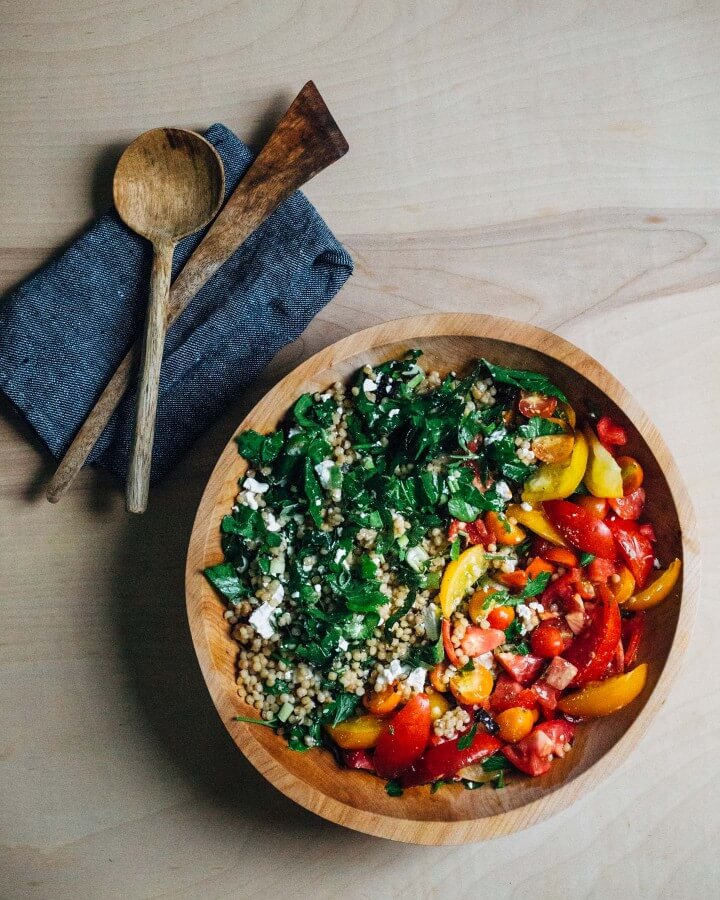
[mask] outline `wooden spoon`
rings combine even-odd
[[[123,153],[116,168],[113,185],[114,204],[119,215],[127,226],[153,243],[154,253],[143,350],[141,358],[134,434],[126,490],[126,505],[129,512],[145,512],[147,503],[161,364],[163,353],[174,248],[179,241],[208,224],[219,210],[224,194],[224,171],[221,159],[213,146],[194,132],[173,128],[158,128],[142,133]]]
[[[342,157],[348,151],[348,144],[313,82],[305,84],[240,182],[213,225],[194,252],[172,286],[166,327],[173,323],[212,276],[287,197],[324,169]],[[50,502],[57,503],[79,472],[104,430],[132,380],[138,352],[137,340],[123,358],[66,451],[48,487],[47,497]]]

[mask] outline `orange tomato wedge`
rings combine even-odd
[[[609,715],[625,707],[639,695],[645,686],[647,675],[647,664],[643,663],[628,673],[611,677],[603,681],[591,682],[579,690],[560,699],[557,705],[558,710],[567,715],[580,718],[599,717]]]
[[[670,565],[658,578],[645,588],[629,598],[624,605],[624,609],[636,611],[652,608],[664,600],[672,590],[677,582],[681,568],[681,563],[679,559],[675,559]]]
[[[587,466],[588,456],[588,446],[587,441],[581,432],[577,432],[572,453],[569,460],[563,463],[542,463],[536,471],[525,483],[522,495],[523,501],[534,504],[554,499],[562,499],[566,498],[575,492],[583,478]]]
[[[490,511],[486,513],[484,521],[485,525],[496,544],[507,546],[514,546],[523,542],[526,536],[525,533],[518,525],[510,523],[507,518],[501,518],[495,511]]]
[[[436,691],[429,687],[425,692],[429,698],[430,704],[430,716],[432,721],[435,721],[447,712],[450,706],[449,702],[443,694]]]
[[[388,722],[372,715],[364,715],[353,719],[346,720],[333,726],[326,726],[327,731],[335,743],[343,749],[351,750],[372,749],[387,727]]]
[[[568,546],[560,533],[551,523],[541,508],[526,510],[519,504],[512,504],[507,507],[506,513],[508,517],[513,517],[518,522],[541,537],[559,546]]]
[[[445,569],[441,583],[439,594],[439,600],[443,616],[449,618],[460,602],[479,579],[486,571],[488,565],[483,545],[475,545],[465,550],[458,559],[449,563]]]
[[[545,463],[560,463],[568,460],[572,452],[575,439],[573,434],[558,434],[554,435],[547,435],[541,436],[533,440],[531,446],[536,458]]]
[[[373,714],[379,716],[386,716],[393,712],[400,702],[403,697],[393,684],[389,684],[380,691],[370,690],[363,697],[363,705]]]
[[[617,573],[620,577],[620,581],[616,583],[612,581],[608,582],[608,587],[618,603],[622,605],[631,598],[635,589],[635,580],[628,568],[624,565],[620,565]]]
[[[478,665],[471,672],[459,672],[450,679],[450,688],[457,701],[462,704],[471,705],[481,703],[490,696],[494,684],[493,677],[489,670],[482,665]]]

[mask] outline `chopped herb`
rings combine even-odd
[[[596,559],[595,555],[587,552],[583,552],[580,557],[580,566],[584,567],[588,565]]]
[[[566,403],[568,398],[546,377],[538,373],[520,370],[516,370],[492,364],[483,358],[482,363],[495,381],[530,391],[556,397]]]
[[[266,727],[275,728],[277,727],[277,721],[267,721],[263,719],[243,716],[234,716],[233,719],[235,721],[266,726]]]
[[[403,789],[398,781],[393,779],[388,781],[385,786],[386,793],[392,797],[399,797],[403,795]]]
[[[551,573],[546,571],[538,573],[538,575],[528,581],[526,587],[522,590],[521,595],[523,599],[531,598],[542,593],[546,588],[550,580]]]
[[[474,723],[471,728],[458,739],[457,744],[457,750],[463,750],[468,749],[472,744],[477,732],[477,723]]]
[[[510,764],[505,756],[501,753],[496,753],[482,761],[482,767],[485,772],[492,772],[509,769],[510,768]]]
[[[432,783],[430,787],[430,793],[435,794],[443,785],[448,783],[441,779]]]

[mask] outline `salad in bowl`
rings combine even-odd
[[[646,518],[643,461],[623,452],[628,439],[622,426],[602,412],[579,421],[562,388],[540,373],[503,367],[497,360],[479,359],[464,373],[425,371],[419,350],[359,371],[346,383],[338,381],[325,391],[301,394],[282,426],[265,435],[248,429],[236,437],[239,453],[248,461],[235,502],[220,523],[224,560],[205,569],[205,576],[224,599],[226,624],[237,646],[236,692],[255,712],[238,719],[275,730],[298,753],[320,746],[334,753],[339,765],[382,777],[390,796],[418,786],[502,787],[509,778],[546,775],[555,760],[570,754],[581,723],[625,708],[643,692],[648,672],[641,653],[645,616],[673,591],[681,569],[680,559],[657,559],[653,523]]]

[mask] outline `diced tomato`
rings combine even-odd
[[[459,750],[458,743],[462,736],[428,748],[425,753],[400,775],[401,784],[406,787],[432,783],[438,780],[452,778],[461,768],[478,763],[501,749],[502,745],[501,741],[483,730],[478,729],[469,747]]]
[[[471,625],[467,627],[461,644],[463,652],[469,657],[474,658],[492,651],[507,641],[503,630],[492,628],[484,629],[478,626]]]
[[[640,533],[644,535],[651,543],[655,543],[657,539],[654,527],[651,523],[644,523],[639,525],[639,529]]]
[[[489,699],[489,703],[493,712],[498,713],[516,707],[531,709],[537,707],[537,699],[531,689],[525,688],[519,683],[505,674],[500,674],[495,684],[495,688]]]
[[[608,525],[613,535],[620,552],[636,582],[636,588],[640,590],[644,587],[653,568],[654,554],[651,541],[647,531],[643,531],[645,526],[640,526],[635,522],[613,518],[608,520]]]
[[[563,651],[565,643],[560,629],[549,620],[544,621],[535,629],[531,632],[530,642],[533,653],[540,657],[546,658],[559,656]]]
[[[460,528],[460,522],[456,519],[452,519],[448,528],[448,541],[451,542],[458,536]]]
[[[614,512],[621,518],[627,520],[637,520],[641,514],[643,510],[645,502],[645,490],[641,487],[639,487],[627,495],[620,498],[610,498],[608,501]]]
[[[495,574],[494,578],[510,590],[521,591],[527,584],[527,574],[525,570],[517,569],[512,572],[502,572]]]
[[[373,759],[376,773],[384,778],[395,778],[410,767],[421,755],[427,746],[431,729],[430,702],[426,694],[420,693],[413,696],[403,708],[393,716],[387,729],[382,733],[376,745]]]
[[[570,601],[574,596],[577,591],[576,587],[581,578],[581,571],[577,568],[571,568],[566,572],[554,581],[550,581],[540,598],[543,605],[547,610],[551,603],[557,602],[563,605]]]
[[[572,742],[574,735],[574,725],[564,720],[559,719],[549,722],[544,722],[536,726],[530,734],[515,744],[504,747],[502,751],[508,760],[521,771],[532,776],[537,776],[547,773],[551,766],[551,757],[561,757],[565,755],[567,745]]]
[[[552,523],[560,532],[567,541],[582,550],[607,559],[615,558],[616,550],[612,533],[606,524],[578,505],[566,500],[559,499],[544,502],[543,507],[546,514]]]
[[[496,652],[495,656],[498,661],[509,674],[518,682],[523,685],[528,685],[536,678],[543,664],[543,658],[530,654],[523,655],[507,652]]]
[[[624,649],[625,666],[628,668],[632,665],[636,658],[644,630],[645,616],[644,611],[639,611],[628,618],[622,619],[622,641]]]
[[[619,607],[613,596],[606,586],[598,585],[598,601],[589,613],[589,621],[585,628],[573,640],[564,653],[564,658],[578,669],[572,684],[580,685],[600,678],[605,672],[621,636],[621,621]]]
[[[372,758],[366,750],[342,750],[344,764],[347,768],[365,770],[374,772],[375,768]]]
[[[579,560],[576,554],[571,549],[551,545],[543,554],[543,559],[549,562],[568,568],[579,567]]]
[[[573,495],[571,501],[576,503],[585,509],[597,518],[604,519],[607,513],[608,507],[608,501],[604,498],[600,498],[589,495]]]
[[[477,435],[468,442],[467,446],[468,450],[472,453],[476,453],[480,444],[480,440],[481,436]]]
[[[444,647],[446,655],[450,664],[458,668],[462,667],[455,648],[452,642],[452,627],[449,619],[444,618],[441,627]]]
[[[529,418],[535,417],[548,418],[552,416],[557,407],[558,401],[556,397],[552,397],[539,392],[533,392],[522,390],[518,406],[520,413]]]
[[[473,522],[464,524],[463,530],[467,536],[468,544],[475,545],[481,544],[487,546],[491,539],[489,534],[482,519],[479,518]]]
[[[576,667],[560,656],[556,656],[551,662],[543,676],[543,680],[552,687],[560,691],[565,690],[570,684],[577,673]]]
[[[549,719],[553,718],[554,714],[561,691],[551,685],[542,678],[533,684],[529,689],[530,693],[534,696],[545,718]]]
[[[627,436],[623,427],[616,423],[609,416],[604,416],[599,419],[596,428],[597,434],[600,441],[609,451],[614,453],[614,447],[623,446],[627,443]]]
[[[597,557],[589,563],[585,569],[588,580],[594,584],[606,584],[611,577],[617,572],[617,563],[612,560]]]

